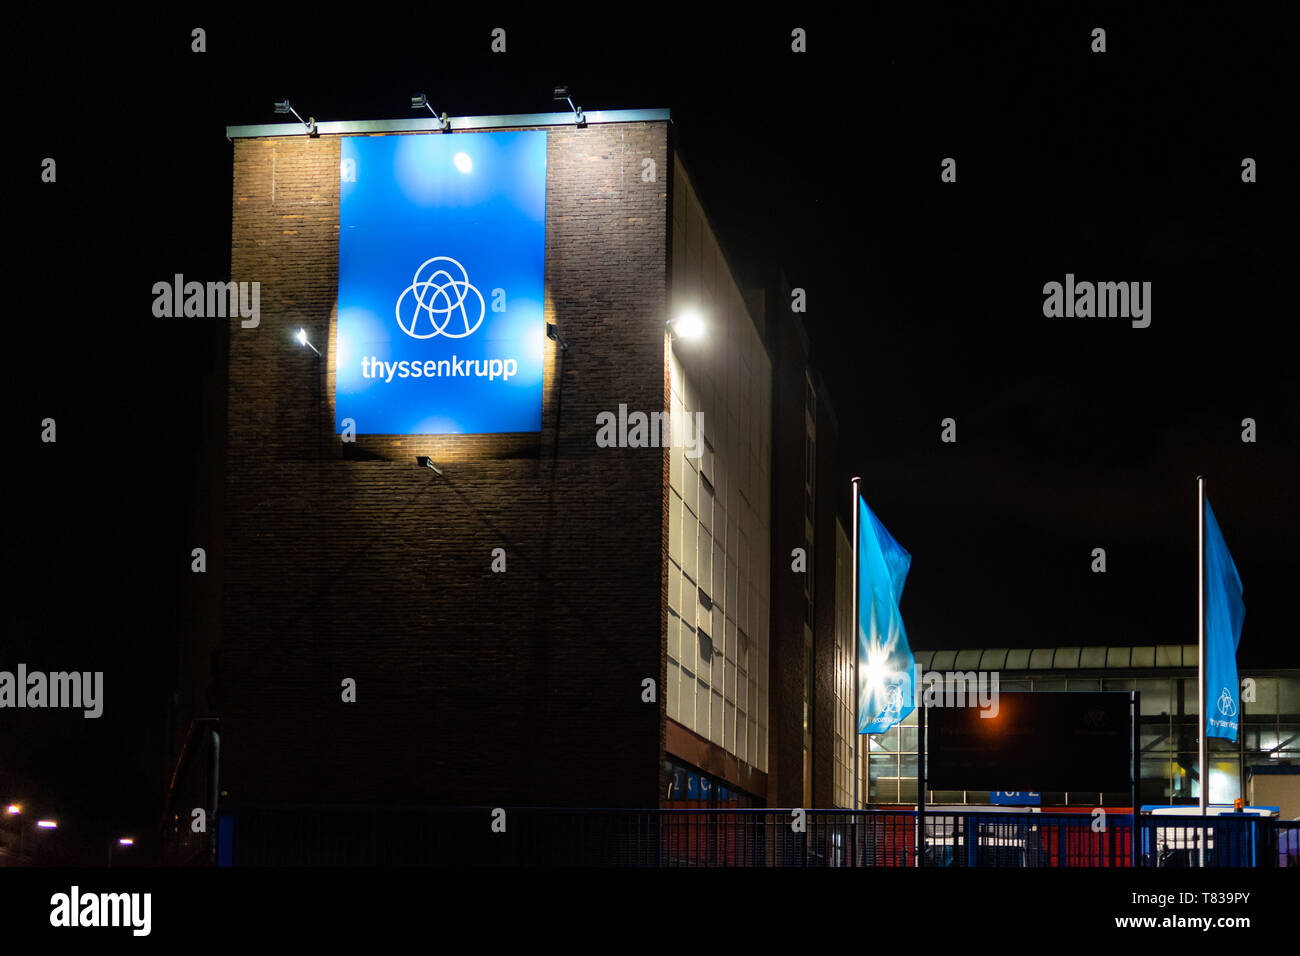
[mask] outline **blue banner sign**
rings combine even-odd
[[[1242,582],[1207,497],[1204,504],[1205,546],[1205,599],[1206,695],[1205,736],[1237,741],[1240,715],[1240,691],[1236,661],[1245,613]]]
[[[909,715],[915,707],[914,669],[915,664],[899,608],[904,585],[912,557],[892,536],[859,496],[858,561],[858,708],[857,712],[858,734],[883,733]]]
[[[992,792],[990,800],[992,805],[1024,806],[1041,806],[1041,794],[1037,792],[1016,791],[1018,792]]]
[[[341,141],[338,312],[336,352],[336,433],[343,433],[349,418],[356,434],[428,435],[540,432],[545,331],[544,306],[546,131],[342,137]]]

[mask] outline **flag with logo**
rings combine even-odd
[[[858,733],[882,733],[905,718],[914,708],[914,662],[899,609],[904,584],[912,557],[889,533],[863,500],[859,498],[858,547]]]
[[[1205,733],[1207,737],[1220,737],[1233,741],[1237,740],[1240,706],[1240,689],[1236,666],[1236,656],[1245,612],[1242,582],[1207,498],[1204,503],[1205,549],[1204,568],[1206,667],[1206,701]]]

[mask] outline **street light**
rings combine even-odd
[[[18,846],[18,854],[20,858],[25,854],[23,852],[25,836],[24,826],[22,822],[17,822],[16,827]],[[22,809],[21,805],[13,804],[9,804],[6,808],[5,812],[8,817],[17,817],[22,813]]]
[[[134,839],[127,837],[123,837],[116,840],[118,846],[130,846],[134,845]],[[108,865],[110,869],[113,864],[113,846],[110,845],[108,853]]]
[[[58,825],[56,821],[48,819],[36,821],[36,827],[41,830],[48,831],[56,829]],[[20,840],[20,854],[23,854],[23,844]],[[36,852],[40,852],[39,847]]]

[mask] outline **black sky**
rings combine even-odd
[[[10,165],[16,189],[7,407],[15,410],[4,665],[105,671],[117,702],[100,721],[5,716],[0,739],[0,790],[23,787],[102,829],[150,827],[163,791],[166,700],[176,668],[175,642],[192,610],[188,557],[203,506],[199,469],[221,437],[199,428],[223,339],[207,322],[153,319],[151,284],[171,277],[226,278],[229,269],[231,173],[225,125],[277,121],[270,103],[284,97],[321,121],[409,116],[407,97],[419,90],[452,115],[551,111],[550,88],[565,81],[585,109],[671,107],[679,146],[731,260],[748,284],[772,284],[778,268],[807,293],[806,323],[839,420],[843,470],[862,475],[868,502],[914,558],[902,609],[915,647],[1192,642],[1195,637],[1195,475],[1202,473],[1246,587],[1242,664],[1294,667],[1294,582],[1300,578],[1295,285],[1294,41],[1277,5],[1196,9],[1180,3],[1092,7],[1028,4],[817,11],[690,18],[692,10],[599,8],[453,15],[436,6],[401,15],[368,8],[343,18],[319,6],[298,14],[235,14],[224,8],[71,18],[41,9],[13,28]],[[1070,272],[1082,279],[1153,282],[1153,325],[1043,318],[1041,286]],[[60,442],[40,446],[35,422],[56,417]],[[43,157],[58,159],[58,185],[37,181]],[[808,54],[789,53],[791,28],[808,29]],[[489,53],[489,31],[507,28],[507,55]],[[1243,156],[1258,159],[1259,183],[1239,181]],[[189,53],[192,27],[205,27],[209,53]],[[958,160],[957,184],[938,181],[943,157]],[[940,443],[940,420],[957,419],[958,443]],[[1107,549],[1107,574],[1089,572],[1093,547]],[[1239,441],[1243,417],[1258,421],[1258,443]],[[1090,53],[1090,31],[1106,28],[1108,52]]]

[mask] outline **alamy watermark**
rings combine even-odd
[[[0,708],[83,708],[85,718],[99,718],[103,709],[103,672],[52,672],[28,671],[25,664],[19,663],[16,672],[0,671]]]
[[[68,893],[57,893],[51,896],[50,926],[58,928],[97,927],[117,927],[130,928],[134,936],[148,936],[151,931],[151,910],[152,896],[150,892],[108,893],[82,892],[78,885],[72,885]]]
[[[153,313],[156,318],[211,318],[240,317],[242,328],[256,328],[260,323],[260,282],[185,282],[182,274],[175,274],[173,282],[161,281],[154,284],[152,289],[154,296]]]
[[[995,718],[999,711],[999,672],[971,671],[921,671],[920,666],[914,663],[911,673],[901,672],[882,678],[883,686],[874,692],[883,696],[885,706],[871,722],[883,721],[894,724],[901,718],[906,700],[910,693],[912,707],[943,708],[971,707],[979,709],[981,718]],[[869,675],[865,691],[869,692],[873,678]]]
[[[1076,281],[1073,273],[1066,273],[1064,284],[1051,280],[1043,286],[1043,315],[1049,318],[1103,318],[1114,317],[1131,319],[1133,328],[1147,328],[1151,323],[1151,307],[1152,285],[1151,281],[1107,282]]]
[[[918,665],[914,665],[914,671],[918,679],[914,681],[915,703],[930,707],[968,707],[980,709],[982,718],[995,718],[999,711],[999,672],[971,671],[929,671],[922,673]]]
[[[629,411],[627,404],[619,404],[617,413],[605,410],[596,415],[596,445],[601,448],[682,447],[687,458],[696,459],[703,453],[704,433],[704,412],[675,417],[664,411],[645,412]]]

